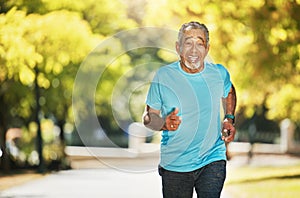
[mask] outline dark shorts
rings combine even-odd
[[[195,189],[198,198],[219,198],[223,187],[226,176],[226,161],[224,160],[213,162],[201,168],[194,171],[188,172],[177,172],[169,171],[159,166],[159,173],[162,178],[163,196],[165,198],[192,198],[194,189]]]

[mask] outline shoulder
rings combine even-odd
[[[167,65],[165,65],[159,68],[156,73],[160,75],[167,74],[172,71],[174,71],[178,69],[178,62],[175,62],[171,63]]]
[[[222,74],[223,75],[228,75],[229,73],[227,69],[224,65],[220,64],[217,64],[209,63],[209,67],[215,71],[216,71]]]
[[[217,75],[220,78],[226,81],[228,80],[226,79],[230,79],[230,75],[228,71],[224,65],[220,64],[208,63],[207,66],[207,68],[209,68],[207,72],[210,75],[215,75],[213,76]]]
[[[158,70],[167,70],[174,69],[178,68],[178,63],[180,62],[177,61],[163,66]]]
[[[220,64],[216,63],[218,64],[211,63],[208,63],[208,66],[213,69],[221,71],[227,71],[226,67],[224,65]]]

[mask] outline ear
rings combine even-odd
[[[180,46],[178,40],[175,45],[176,45],[176,51],[179,56],[181,52],[180,51]]]
[[[206,48],[206,56],[208,53],[210,48],[210,44],[208,44]]]

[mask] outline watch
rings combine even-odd
[[[224,118],[227,119],[229,118],[230,119],[233,121],[233,125],[235,122],[235,116],[231,114],[226,114]],[[225,121],[225,120],[224,119],[224,121]]]

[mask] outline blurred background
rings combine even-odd
[[[220,63],[228,68],[237,91],[238,104],[236,116],[236,125],[238,132],[235,142],[240,143],[277,145],[282,143],[283,130],[289,131],[286,139],[292,142],[293,148],[287,146],[283,152],[300,153],[297,149],[300,141],[300,17],[300,0],[251,0],[242,3],[237,0],[226,1],[220,0],[187,0],[183,1],[165,0],[113,0],[0,0],[0,135],[1,151],[0,172],[5,173],[22,169],[31,169],[41,171],[70,169],[70,163],[65,152],[65,146],[77,146],[110,147],[106,142],[102,142],[99,133],[103,133],[117,145],[122,148],[128,148],[128,134],[114,118],[114,112],[111,101],[115,84],[122,77],[138,65],[156,62],[155,68],[176,60],[178,56],[164,49],[145,47],[128,51],[115,59],[109,67],[105,57],[117,48],[122,51],[127,48],[122,41],[127,38],[114,37],[117,44],[104,52],[98,53],[97,66],[105,68],[96,91],[95,100],[96,113],[102,128],[86,132],[86,136],[93,140],[87,145],[83,143],[75,126],[72,104],[72,96],[75,78],[80,66],[90,52],[103,42],[120,32],[143,27],[167,28],[177,31],[183,23],[194,20],[207,24],[210,31],[210,56],[216,63]],[[129,104],[130,120],[140,123],[147,89],[143,88],[132,93],[130,100],[124,99]],[[133,76],[141,80],[146,78],[144,71],[139,71]],[[154,137],[147,137],[146,142],[158,141]],[[145,38],[139,38],[140,41],[150,36],[145,34]],[[124,80],[123,87],[128,86]]]

